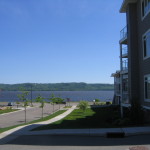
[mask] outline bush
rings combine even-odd
[[[95,102],[100,102],[100,100],[99,99],[95,99]]]
[[[88,102],[86,101],[80,101],[78,106],[81,110],[85,111],[88,107]]]
[[[111,102],[107,101],[106,104],[107,105],[111,105]]]
[[[112,123],[113,125],[118,126],[127,126],[131,125],[131,120],[128,118],[121,118],[114,120]]]

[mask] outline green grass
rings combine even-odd
[[[12,112],[20,110],[18,109],[6,109],[4,110],[0,110],[0,114],[1,114]]]
[[[38,127],[33,130],[40,130],[57,129],[74,129],[93,128],[107,128],[118,127],[114,124],[114,120],[119,118],[119,113],[118,109],[114,108],[110,106],[111,107],[106,107],[92,108],[88,108],[84,113],[82,110],[78,109],[74,110],[74,111],[64,118],[58,121],[51,124],[46,125]]]
[[[40,122],[42,121],[46,121],[55,117],[65,112],[67,110],[60,110],[56,112],[55,113],[45,117],[42,119],[35,120],[30,122],[17,125],[4,128],[0,128],[0,133],[5,132],[6,131],[20,126],[27,125]]]
[[[73,106],[66,106],[63,108],[71,108]]]

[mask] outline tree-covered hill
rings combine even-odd
[[[112,90],[114,89],[114,85],[112,84],[95,84],[79,83],[46,83],[48,84],[44,83],[45,84],[41,83],[24,83],[20,84],[0,84],[0,90],[3,91],[17,91],[21,89],[22,87],[25,90],[30,90],[32,89],[34,91],[91,91],[108,90]]]

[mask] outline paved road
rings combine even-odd
[[[150,135],[146,135],[134,136],[123,138],[107,138],[103,137],[85,136],[56,136],[44,135],[42,136],[21,136],[15,139],[4,145],[0,145],[0,150],[30,150],[28,149],[33,150],[128,150],[130,146],[131,147],[134,147],[138,145],[144,147],[148,148],[150,150]],[[144,149],[133,149],[136,150],[146,150]]]
[[[11,126],[24,123],[25,114],[24,111],[20,111],[18,112],[14,112],[9,114],[1,115],[0,116],[0,128],[8,127]],[[29,122],[33,120],[36,120],[41,118],[41,112],[42,112],[38,105],[37,104],[35,105],[34,103],[34,106],[37,106],[35,107],[31,107],[27,109],[27,122]],[[52,113],[53,111],[53,106],[50,104],[45,104],[44,111],[44,116],[46,116]],[[54,107],[55,111],[59,109],[59,105],[55,105]],[[61,108],[65,106],[66,105],[61,105]]]

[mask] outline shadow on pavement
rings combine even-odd
[[[28,126],[21,129],[11,134],[0,140],[0,145],[10,144],[13,145],[25,145],[44,146],[111,146],[130,145],[150,145],[150,135],[143,135],[133,136],[121,138],[108,138],[104,137],[94,136],[86,135],[88,136],[70,135],[28,135],[22,134],[29,130],[38,126],[40,125],[33,124],[35,125]]]
[[[8,144],[23,145],[30,145],[55,146],[112,146],[129,145],[149,145],[150,143],[150,135],[145,135],[132,137],[122,138],[109,139],[104,137],[100,137],[84,136],[56,136],[44,135],[40,135],[38,136],[21,136],[15,139],[10,142],[6,143]]]

